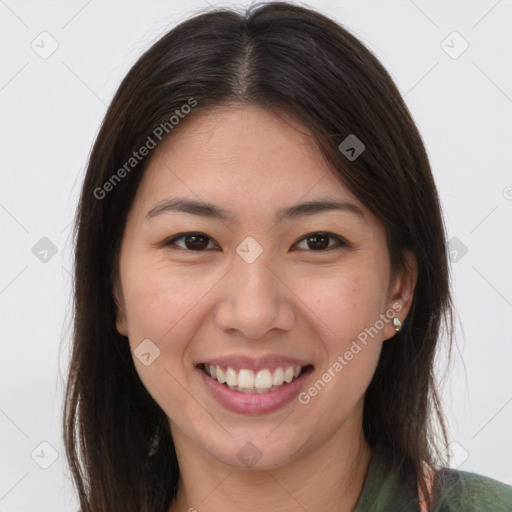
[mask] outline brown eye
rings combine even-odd
[[[164,245],[169,246],[175,245],[183,249],[200,252],[208,247],[209,242],[211,239],[207,236],[201,233],[187,233],[185,234],[179,235],[168,240]],[[179,240],[184,240],[184,246],[175,243]]]
[[[307,249],[314,251],[324,251],[347,245],[346,242],[339,237],[330,233],[320,232],[312,233],[303,237],[300,242],[305,241],[307,245]],[[334,240],[336,242],[334,246],[328,244],[330,240]],[[304,247],[300,248],[304,250]]]
[[[315,232],[307,235],[300,240],[298,244],[306,242],[306,247],[298,247],[302,250],[320,252],[326,252],[330,250],[343,247],[348,245],[346,241],[339,237],[330,233],[322,232]],[[204,250],[214,248],[209,246],[209,242],[213,242],[211,238],[202,233],[185,233],[176,236],[165,242],[164,246],[174,247],[194,252],[203,252]],[[329,243],[334,240],[334,244]]]

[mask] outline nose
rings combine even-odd
[[[233,268],[223,281],[221,295],[215,310],[215,320],[218,327],[232,334],[238,333],[247,339],[256,340],[268,337],[270,332],[274,330],[283,332],[291,329],[296,321],[295,312],[293,305],[294,295],[279,272],[270,267],[264,259],[261,257],[249,264],[241,258],[235,259]]]

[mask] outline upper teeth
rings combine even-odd
[[[256,372],[249,369],[241,369],[238,371],[229,366],[225,372],[220,366],[205,364],[206,371],[213,378],[222,384],[226,383],[228,386],[250,389],[269,389],[274,386],[281,386],[284,382],[289,383],[295,378],[298,377],[303,367],[299,366],[293,367],[279,367],[274,370],[266,369],[262,369]]]

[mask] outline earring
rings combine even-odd
[[[400,320],[396,317],[394,317],[392,322],[395,328],[396,333],[397,332],[400,331],[402,325]]]

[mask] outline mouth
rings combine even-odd
[[[301,378],[305,374],[313,370],[313,365],[291,366],[291,365],[263,368],[256,370],[245,368],[236,369],[231,366],[227,366],[204,363],[200,363],[197,367],[208,377],[226,388],[236,392],[250,394],[256,393],[261,394],[276,392],[288,386]]]

